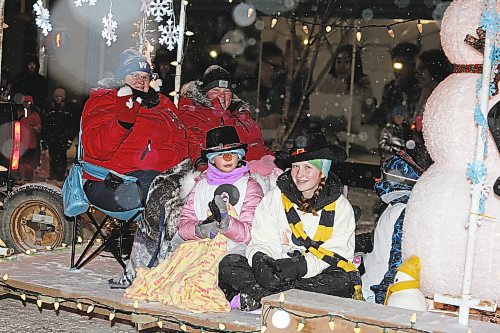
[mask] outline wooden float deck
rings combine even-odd
[[[40,299],[45,303],[44,308],[53,309],[56,300],[60,303],[61,311],[65,308],[76,308],[79,301],[82,305],[80,312],[85,316],[89,305],[95,304],[95,312],[107,316],[115,309],[117,318],[135,323],[138,331],[158,326],[158,320],[161,318],[163,328],[177,330],[184,328],[190,332],[202,332],[201,327],[207,332],[261,332],[261,323],[267,327],[267,333],[286,333],[297,332],[297,326],[303,319],[304,327],[302,333],[319,332],[329,332],[329,320],[334,319],[336,332],[353,332],[357,323],[363,333],[381,333],[385,327],[387,332],[453,332],[466,333],[468,328],[458,324],[457,318],[443,313],[423,312],[417,313],[417,321],[412,329],[410,322],[413,311],[307,292],[296,290],[290,290],[284,293],[285,301],[281,304],[277,294],[264,298],[262,315],[233,310],[225,313],[194,313],[158,303],[139,302],[139,307],[134,309],[134,301],[124,297],[124,290],[108,288],[108,279],[117,276],[121,273],[121,267],[112,257],[99,255],[81,270],[69,270],[70,248],[41,252],[29,255],[21,254],[5,259],[0,259],[0,278],[8,273],[8,280],[0,280],[0,289],[21,301],[20,295],[23,291],[29,299],[35,300],[41,295]],[[474,333],[500,332],[500,325],[473,320],[471,315],[469,325]],[[277,329],[273,323],[273,314],[281,310],[290,313],[290,322],[285,328]],[[180,327],[183,322],[186,326]]]
[[[178,330],[179,326],[178,322],[183,322],[198,326],[218,328],[221,323],[229,330],[251,332],[260,330],[260,315],[233,310],[226,313],[193,313],[159,303],[139,301],[139,309],[133,309],[134,300],[124,297],[124,289],[110,289],[108,285],[108,279],[120,275],[122,271],[121,267],[112,257],[101,255],[95,258],[81,270],[70,270],[70,248],[36,253],[31,255],[21,254],[14,256],[11,261],[3,259],[0,263],[0,277],[8,273],[8,280],[3,282],[14,288],[20,290],[27,290],[27,296],[41,294],[43,301],[52,303],[56,298],[62,306],[74,308],[78,300],[82,303],[83,311],[87,310],[89,304],[95,304],[95,312],[107,315],[112,311],[108,309],[115,309],[117,318],[128,320],[136,323],[139,330],[157,325],[158,317],[171,317],[175,322],[171,323],[167,320],[162,320],[163,327]],[[19,291],[4,287],[5,292],[15,296],[20,295]],[[138,313],[133,315],[127,315],[127,313]]]

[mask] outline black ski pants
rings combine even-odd
[[[224,257],[219,264],[219,286],[224,293],[229,302],[239,293],[244,293],[248,295],[258,302],[264,297],[273,294],[291,289],[296,289],[336,296],[347,298],[351,298],[355,291],[347,273],[342,269],[335,267],[329,267],[319,274],[313,277],[300,279],[291,284],[284,284],[282,289],[275,291],[270,291],[261,286],[256,280],[251,267],[248,263],[247,258],[236,254],[231,254]]]

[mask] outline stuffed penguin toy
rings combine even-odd
[[[390,306],[420,311],[427,311],[427,303],[423,293],[419,290],[420,282],[420,260],[418,256],[412,256],[402,263],[398,268],[395,277],[395,283],[388,288],[385,304]]]

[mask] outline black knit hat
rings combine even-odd
[[[208,131],[206,135],[206,149],[201,151],[201,157],[206,158],[207,153],[221,152],[238,149],[243,149],[247,152],[247,144],[242,144],[237,133],[236,129],[232,126],[223,126],[214,128]]]
[[[210,65],[205,71],[202,81],[202,90],[205,95],[209,90],[210,90],[216,87],[225,88],[232,90],[231,85],[231,77],[229,72],[223,68],[217,65]]]
[[[338,146],[334,145],[329,145],[324,134],[320,133],[308,133],[308,134],[296,136],[293,142],[293,146],[288,153],[278,153],[276,159],[275,164],[283,169],[290,167],[292,163],[317,159],[327,159],[332,161],[332,163],[339,163],[344,161],[347,157],[345,150]]]
[[[143,72],[148,73],[150,76],[152,73],[150,65],[145,57],[141,53],[136,50],[132,49],[127,49],[121,53],[120,58],[120,65],[117,74],[117,78],[122,80],[128,75],[134,72]]]

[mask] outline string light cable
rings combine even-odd
[[[333,319],[338,319],[352,323],[358,328],[362,325],[379,328],[384,331],[391,330],[398,331],[410,330],[416,333],[431,333],[431,332],[415,328],[413,323],[407,326],[385,326],[370,322],[361,320],[353,320],[341,315],[330,313],[318,315],[305,316],[293,311],[283,308],[284,302],[280,302],[280,306],[273,306],[268,302],[264,303],[265,309],[261,317],[261,327],[256,330],[228,330],[223,323],[218,323],[218,327],[205,326],[192,323],[179,319],[172,315],[157,315],[139,311],[140,307],[136,305],[132,310],[126,310],[113,307],[93,299],[85,297],[75,298],[65,297],[59,296],[55,297],[32,291],[12,286],[4,280],[0,280],[0,286],[5,289],[17,294],[23,302],[29,297],[39,301],[41,305],[57,303],[57,311],[64,303],[75,304],[80,304],[79,310],[87,313],[93,312],[97,309],[109,311],[109,320],[113,320],[119,314],[127,316],[142,316],[150,318],[160,326],[165,323],[169,323],[178,326],[183,332],[188,328],[205,332],[238,333],[259,333],[266,332],[269,315],[272,310],[281,310],[299,319],[298,329],[302,330],[309,320],[329,318],[328,326],[334,326]],[[86,311],[83,306],[87,307]],[[89,308],[93,310],[89,312]]]
[[[298,22],[303,26],[306,25],[312,27],[319,26],[323,29],[328,32],[332,31],[332,28],[351,29],[358,31],[366,29],[377,28],[381,28],[387,31],[392,30],[393,27],[411,22],[415,22],[417,29],[420,33],[420,29],[423,20],[419,19],[411,19],[403,20],[389,24],[376,24],[356,25],[340,24],[320,23],[303,19],[293,16],[281,15],[280,18],[290,19],[290,20]]]
[[[334,322],[334,319],[338,319],[352,323],[356,329],[361,325],[380,328],[383,331],[393,330],[394,331],[403,331],[407,330],[412,332],[425,333],[431,333],[431,331],[424,330],[416,328],[414,323],[410,321],[408,326],[385,326],[374,323],[361,320],[356,320],[350,319],[342,315],[331,313],[324,314],[318,315],[311,315],[307,316],[285,308],[281,305],[277,306],[271,305],[268,301],[263,304],[266,308],[262,315],[261,326],[267,328],[268,324],[267,324],[269,315],[272,310],[278,310],[283,311],[299,319],[299,323],[308,324],[306,323],[310,320],[329,318],[329,326],[332,327],[332,322]],[[304,328],[301,324],[298,328]]]

